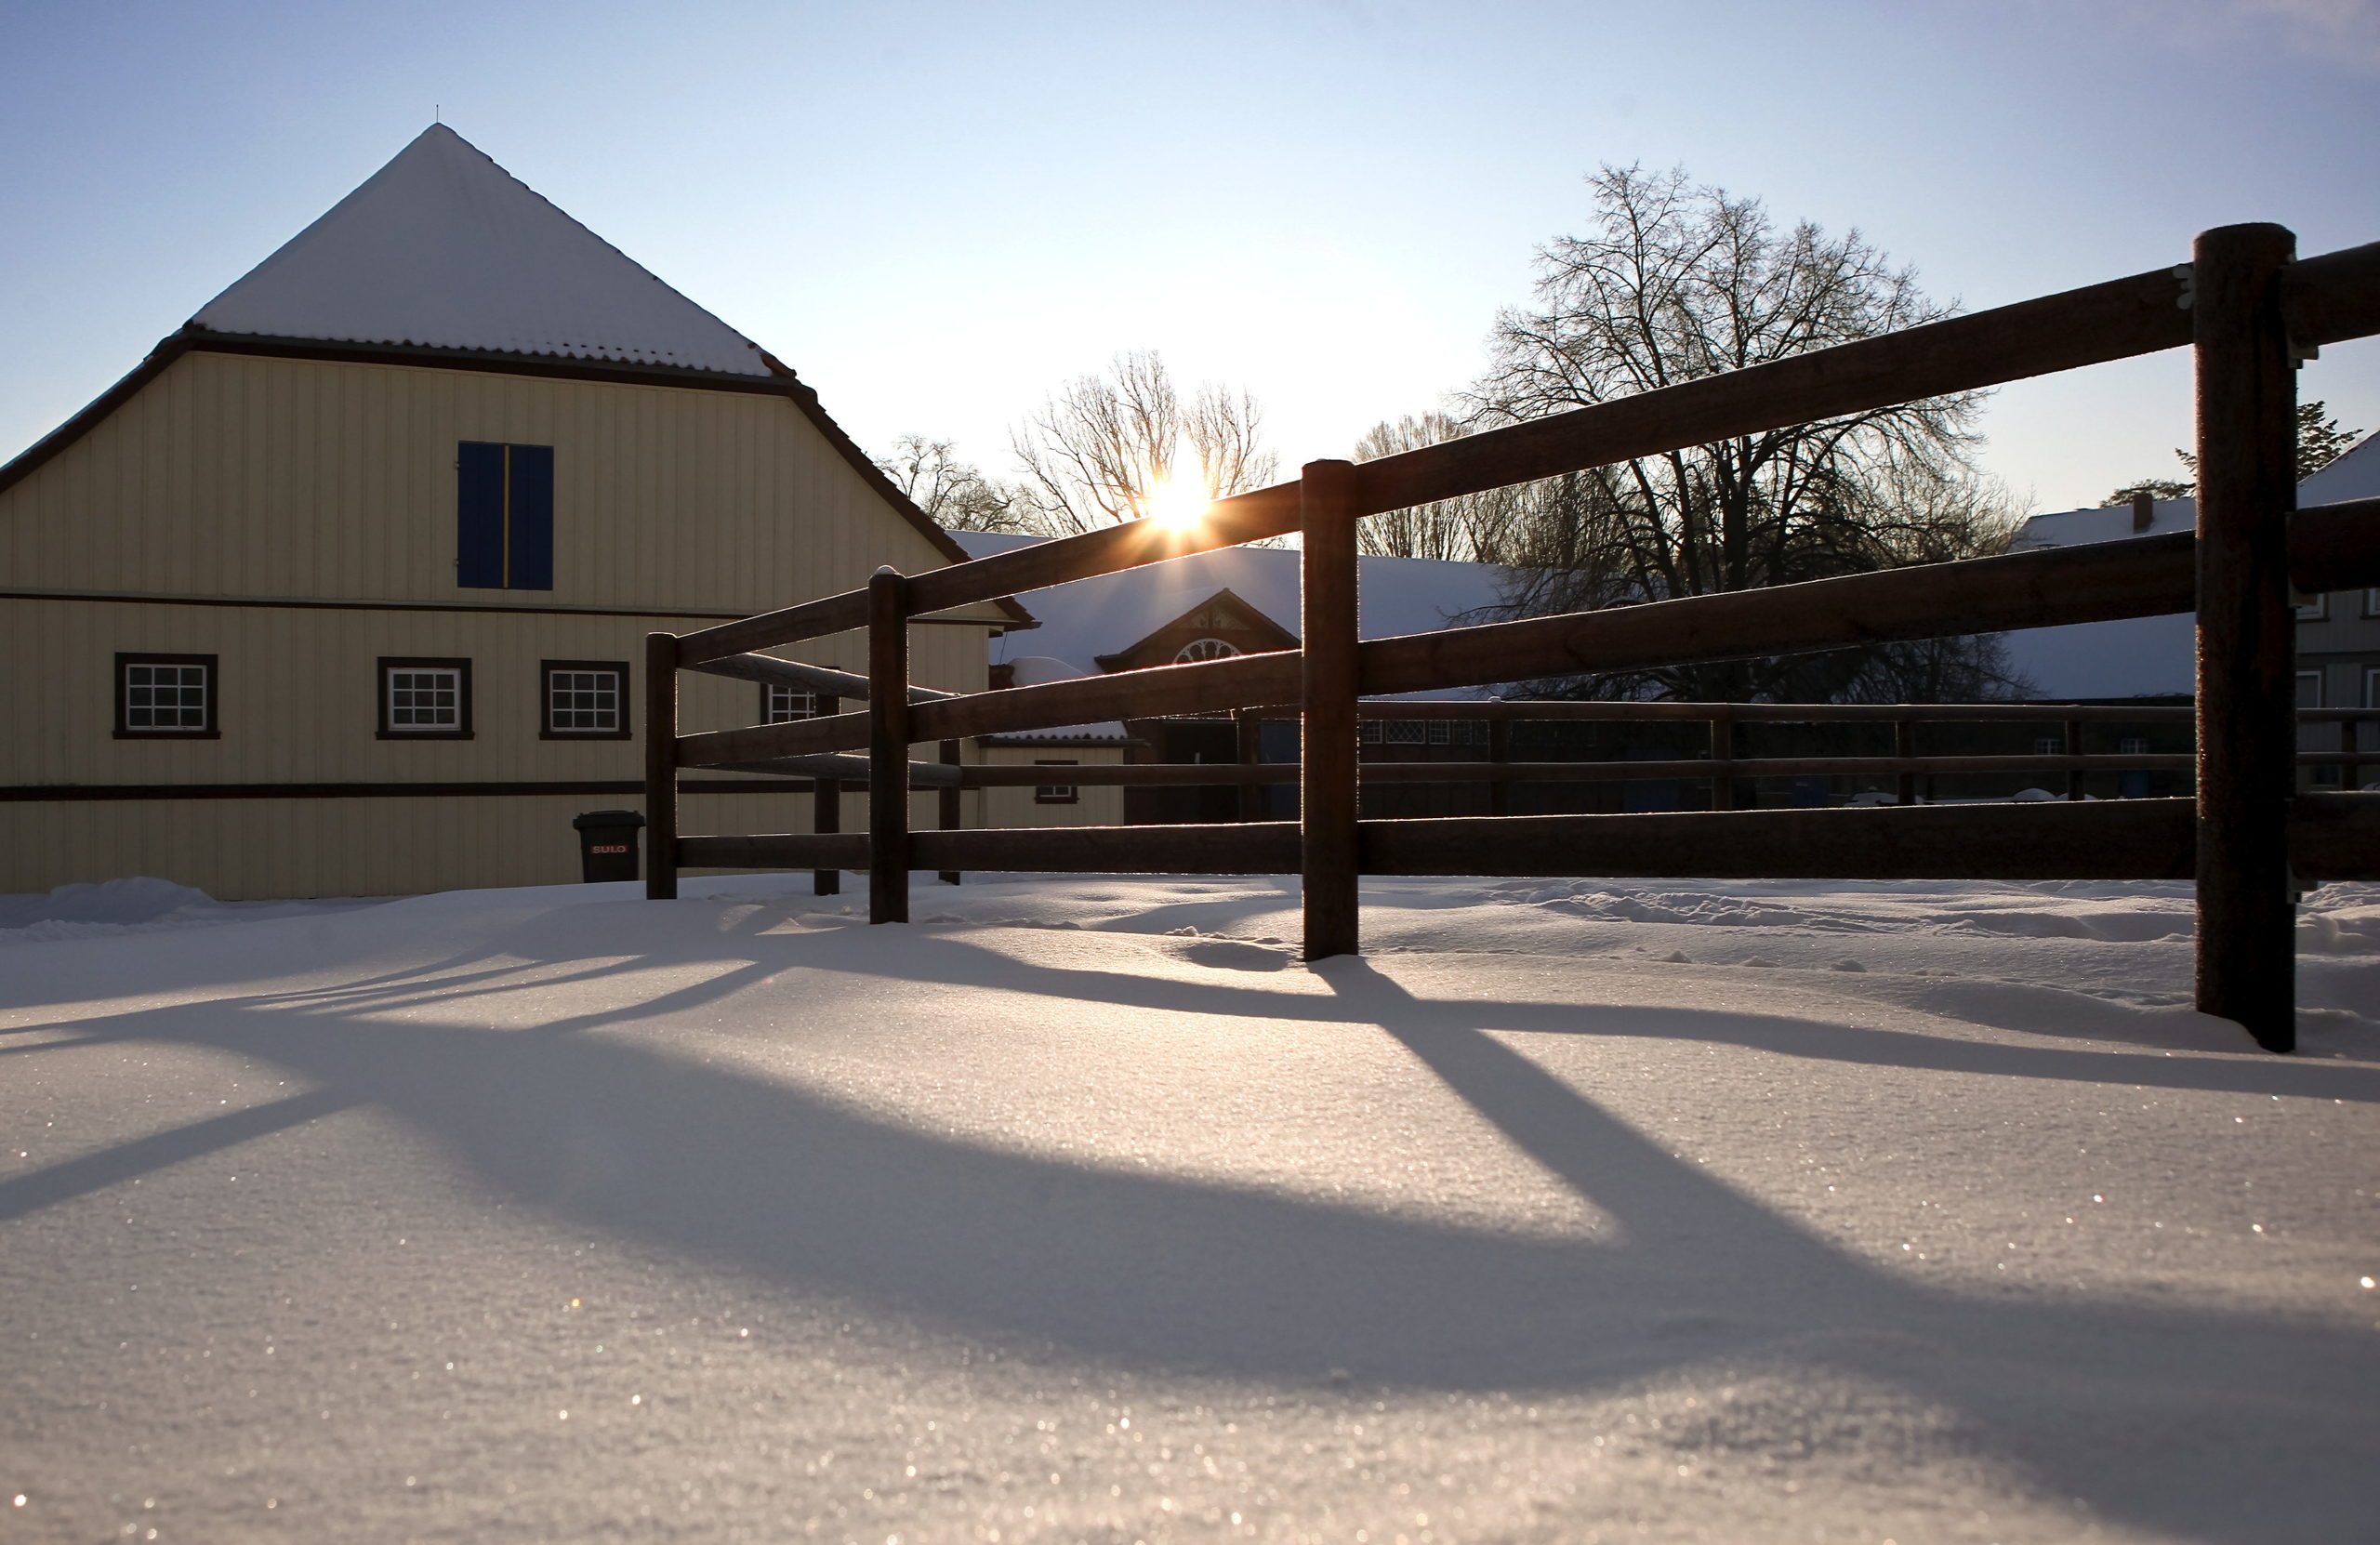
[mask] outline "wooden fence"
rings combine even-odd
[[[863,588],[647,644],[648,895],[675,896],[678,867],[867,868],[871,921],[905,921],[911,870],[1301,873],[1308,959],[1357,950],[1359,873],[1807,878],[2195,878],[2198,1003],[2280,1051],[2294,1047],[2294,899],[2301,882],[2380,877],[2380,795],[2297,793],[2292,594],[2380,586],[2380,499],[2294,512],[2294,365],[2322,345],[2380,333],[2380,243],[2299,261],[2282,227],[2241,224],[2202,233],[2188,263],[1664,389],[1366,463],[1309,462],[1297,482],[1219,501],[1192,530],[1144,520],[906,577],[883,569]],[[1356,522],[1368,515],[1741,435],[2185,346],[2194,350],[2200,482],[2197,531],[1362,641],[1355,631]],[[1359,720],[1376,695],[2193,611],[2199,637],[2193,799],[1359,821]],[[1302,534],[1301,648],[959,696],[917,688],[906,677],[907,622],[968,604],[1293,531]],[[1292,704],[1303,724],[1298,821],[1189,825],[909,831],[907,789],[998,781],[996,770],[909,761],[911,746],[1116,719],[1214,713]],[[677,772],[687,766],[867,781],[869,832],[703,837],[677,832]],[[866,710],[707,733],[677,734],[677,674],[686,668],[866,699]],[[866,679],[757,653],[860,627],[870,635]],[[1627,705],[1718,717],[1709,705]]]

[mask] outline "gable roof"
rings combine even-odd
[[[1175,627],[1192,613],[1223,604],[1241,614],[1253,631],[1272,633],[1277,640],[1276,648],[1291,649],[1298,647],[1298,635],[1243,599],[1226,586],[1194,602],[1174,615],[1162,619],[1144,636],[1123,647],[1093,657],[1104,671],[1117,668],[1109,662],[1123,660],[1139,652],[1164,632]]]
[[[995,664],[1010,650],[1077,664],[1117,654],[1223,589],[1296,639],[1300,623],[1300,554],[1293,549],[1238,547],[1195,554],[1032,591],[1027,599],[1039,626],[1031,637],[992,641]],[[1358,559],[1359,635],[1368,639],[1433,631],[1502,601],[1503,569],[1489,564],[1368,555]],[[1046,538],[960,531],[951,535],[972,555],[979,558],[1038,542]],[[1463,698],[1482,694],[1488,688],[1463,688],[1400,695]]]
[[[758,346],[651,273],[513,177],[448,127],[434,124],[352,191],[192,316],[192,328],[214,333],[283,338],[472,349],[767,376],[770,364]]]
[[[57,429],[0,467],[1,493],[71,446],[178,360],[193,350],[412,364],[520,375],[562,376],[785,396],[878,495],[952,562],[970,556],[877,467],[788,367],[594,234],[443,125],[432,125],[351,193],[207,304],[126,376]],[[993,602],[1016,627],[1033,627],[1032,616],[1011,598]]]

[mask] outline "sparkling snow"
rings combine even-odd
[[[63,919],[54,898],[13,898],[0,926],[81,930],[0,952],[0,1538],[1002,1540],[2330,1540],[2368,1536],[2379,1512],[2380,887],[2320,890],[2301,922],[2304,1053],[2275,1059],[2188,1008],[2188,895],[2179,886],[1383,880],[1366,887],[1369,956],[1309,970],[1294,959],[1295,892],[1285,881],[1082,878],[917,888],[915,925],[871,929],[796,876],[690,880],[688,900],[656,906],[615,885],[485,891],[213,918],[186,893]]]

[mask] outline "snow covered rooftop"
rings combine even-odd
[[[195,314],[192,326],[224,334],[467,349],[677,367],[755,376],[773,374],[760,348],[641,267],[497,165],[451,129],[437,124],[425,130],[370,178]]]
[[[996,664],[1004,646],[1032,655],[1081,665],[1120,651],[1225,588],[1293,635],[1299,631],[1299,553],[1292,549],[1237,548],[1202,553],[1035,591],[1019,598],[1041,623],[1033,632],[993,642]],[[1359,561],[1359,635],[1368,639],[1433,631],[1502,600],[1499,586],[1504,570],[1483,564],[1367,555]],[[954,531],[952,535],[972,558],[985,558],[1043,538]],[[1420,695],[1473,696],[1474,689]]]

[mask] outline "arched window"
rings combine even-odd
[[[1175,656],[1175,663],[1192,663],[1218,659],[1236,655],[1240,652],[1233,645],[1215,638],[1202,638],[1184,646]]]

